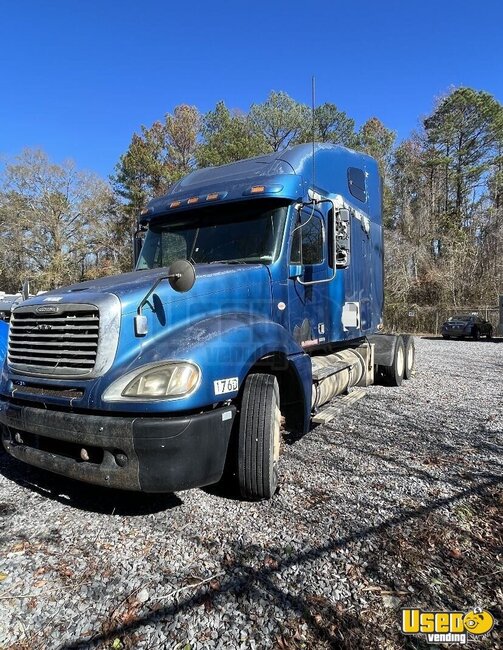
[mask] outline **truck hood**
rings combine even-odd
[[[265,284],[270,286],[270,275],[266,265],[258,264],[202,264],[196,266],[196,281],[192,289],[185,293],[180,293],[171,288],[167,280],[160,283],[154,291],[155,300],[160,301],[163,305],[198,300],[204,297],[219,294],[227,301],[228,297],[236,298],[239,294],[246,299],[253,297],[254,291],[242,291],[256,284],[262,285],[258,293],[263,296]],[[57,302],[93,302],[93,294],[115,294],[121,302],[123,314],[135,312],[139,304],[158,279],[169,272],[167,268],[133,272],[100,278],[72,285],[51,291],[23,303],[23,305]]]

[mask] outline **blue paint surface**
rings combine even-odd
[[[6,358],[7,351],[8,333],[8,324],[4,321],[0,319],[0,364],[2,364]]]

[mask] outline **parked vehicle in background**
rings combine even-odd
[[[493,334],[493,328],[491,323],[476,314],[467,314],[463,315],[458,315],[451,317],[442,325],[441,332],[442,336],[447,339],[454,337],[462,338],[467,337],[471,337],[478,340],[483,336],[491,338]]]

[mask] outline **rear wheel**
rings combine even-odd
[[[275,493],[278,482],[278,465],[280,446],[280,433],[281,419],[279,389],[276,378],[269,374],[258,373],[248,376],[244,386],[239,425],[238,454],[238,481],[241,494],[244,498],[256,500],[271,498]]]
[[[481,336],[480,331],[481,330],[477,327],[474,327],[472,331],[472,336],[474,340],[479,340]]]
[[[395,346],[393,361],[392,365],[384,368],[384,373],[389,384],[393,386],[401,386],[404,377],[405,367],[405,347],[404,342],[401,336],[398,336]]]
[[[405,355],[404,375],[404,379],[411,379],[415,363],[415,349],[414,338],[411,336],[404,337]]]
[[[486,335],[487,339],[491,339],[493,335],[493,330],[491,326],[488,330]]]

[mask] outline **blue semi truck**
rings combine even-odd
[[[306,434],[314,423],[326,421],[336,413],[330,403],[333,397],[373,383],[378,376],[395,385],[410,377],[415,359],[412,337],[382,334],[383,278],[382,184],[375,159],[332,144],[310,144],[214,168],[196,170],[177,182],[166,196],[152,200],[141,214],[135,245],[135,271],[69,286],[24,301],[13,310],[9,324],[0,328],[0,352],[4,358],[0,389],[0,419],[4,449],[19,460],[75,479],[104,486],[149,492],[168,492],[217,483],[226,469],[234,474],[243,499],[271,498],[277,488],[282,429]]]

